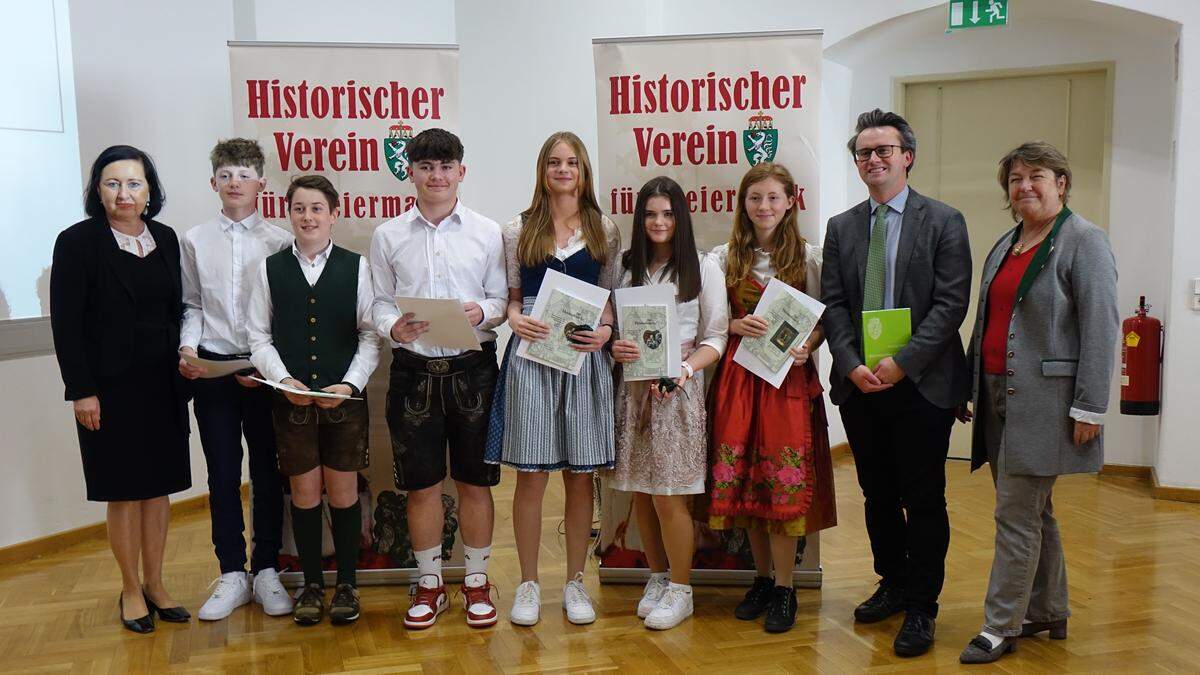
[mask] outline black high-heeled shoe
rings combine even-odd
[[[119,597],[119,613],[122,624],[124,628],[133,632],[141,634],[145,634],[153,632],[155,628],[152,611],[141,617],[133,619],[125,619],[123,611],[123,593]]]
[[[164,621],[174,623],[186,623],[190,621],[191,616],[189,612],[181,606],[166,608],[159,607],[147,596],[143,589],[143,597],[151,615],[156,614]]]

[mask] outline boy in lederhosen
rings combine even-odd
[[[464,548],[466,575],[461,589],[469,627],[492,626],[497,618],[486,573],[494,520],[491,487],[499,483],[499,467],[483,461],[493,391],[498,373],[494,328],[504,321],[508,293],[499,224],[463,206],[456,193],[465,173],[463,145],[453,133],[435,128],[421,132],[406,147],[417,198],[416,207],[376,228],[370,250],[375,296],[373,323],[393,348],[387,417],[393,443],[397,489],[407,490],[408,525],[420,577],[403,623],[414,630],[432,626],[448,603],[442,576],[442,534],[445,521],[440,489],[447,472],[447,444],[450,476],[454,479],[459,497],[459,522]],[[479,352],[436,347],[420,340],[430,325],[398,310],[396,296],[458,299],[483,349]]]
[[[265,379],[301,390],[311,390],[359,398],[378,361],[378,340],[370,320],[372,294],[369,268],[363,257],[333,244],[330,233],[338,214],[338,193],[325,177],[313,175],[294,178],[287,191],[287,202],[295,239],[291,247],[266,258],[261,265],[247,313],[252,362]],[[291,484],[293,531],[305,585],[296,600],[292,618],[301,626],[318,623],[324,614],[324,587],[321,560],[322,523],[321,504],[322,491],[327,495],[337,566],[337,584],[329,609],[332,623],[350,623],[359,617],[359,604],[355,573],[363,529],[357,486],[358,472],[368,466],[368,411],[366,401],[278,392],[272,405],[280,468]]]

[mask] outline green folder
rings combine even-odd
[[[893,356],[908,344],[912,336],[910,308],[899,308],[888,310],[862,311],[864,360],[869,369],[873,370],[882,359]]]

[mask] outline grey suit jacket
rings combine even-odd
[[[1107,412],[1112,372],[1120,329],[1116,300],[1117,270],[1106,232],[1070,211],[1064,221],[1054,227],[1035,255],[1018,291],[1018,301],[1008,326],[1006,384],[1006,418],[1002,444],[1006,474],[1046,476],[1099,471],[1103,461],[1103,433],[1082,447],[1073,445],[1074,420],[1070,416],[1071,409],[1100,414]],[[1017,234],[1016,227],[1001,237],[988,255],[982,275],[978,308],[969,354],[972,371],[972,402],[978,406],[982,393],[982,342],[987,314],[988,291]],[[972,470],[988,462],[982,422],[973,424]]]
[[[923,196],[911,189],[903,217],[896,263],[894,294],[895,306],[911,308],[912,340],[893,358],[929,402],[945,410],[964,403],[969,393],[968,369],[958,329],[966,316],[970,292],[972,262],[965,220],[959,211],[941,202]],[[829,220],[823,251],[822,292],[826,310],[821,322],[833,357],[831,377],[831,400],[840,406],[857,389],[847,375],[863,363],[862,330],[863,289],[870,228],[870,206],[866,200]]]

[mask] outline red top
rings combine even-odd
[[[1014,311],[1017,290],[1021,280],[1041,242],[1038,245],[1024,251],[1019,255],[1006,255],[989,288],[987,300],[988,306],[982,345],[982,358],[983,366],[985,374],[1002,375],[1006,374],[1008,328]]]

